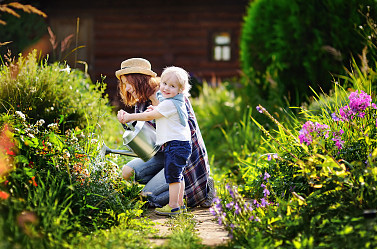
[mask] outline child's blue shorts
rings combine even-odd
[[[167,183],[172,183],[179,182],[183,181],[183,172],[187,163],[188,158],[191,154],[192,149],[190,141],[182,141],[174,140],[166,143],[164,148],[165,170],[165,178]]]

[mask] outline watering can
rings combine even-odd
[[[108,148],[104,143],[99,154],[102,156],[112,153],[141,158],[145,162],[151,158],[160,150],[161,146],[156,145],[156,131],[154,127],[150,123],[143,121],[137,121],[133,123],[127,123],[125,124],[127,128],[123,135],[123,145],[127,146],[130,150],[115,150]]]

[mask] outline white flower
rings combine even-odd
[[[64,71],[68,73],[69,74],[71,70],[71,69],[67,63],[67,67],[64,69],[60,69],[60,71]]]
[[[46,127],[53,129],[58,128],[58,124],[56,123],[52,123],[50,124]]]
[[[24,122],[26,120],[26,116],[20,111],[16,111],[16,113],[20,118],[21,116],[21,118]]]
[[[70,154],[68,150],[66,150],[62,153],[64,153],[63,156],[63,158],[67,159],[70,158]]]
[[[46,122],[42,119],[40,119],[40,120],[36,122],[36,123],[37,126],[41,126]]]

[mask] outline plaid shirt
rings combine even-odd
[[[190,102],[188,98],[185,98],[185,102],[188,115],[188,121],[191,131],[192,153],[189,159],[184,172],[185,186],[185,192],[187,200],[187,206],[194,207],[198,205],[206,199],[207,195],[207,181],[209,176],[210,170],[207,153],[204,141],[201,134],[196,118],[194,111]],[[135,108],[135,112],[142,112],[152,103],[146,103],[138,104]]]

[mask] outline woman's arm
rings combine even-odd
[[[121,122],[122,124],[127,123],[133,121],[148,121],[159,118],[163,116],[161,113],[154,109],[152,110],[141,113],[128,113],[123,110],[118,111],[117,117],[120,123]]]

